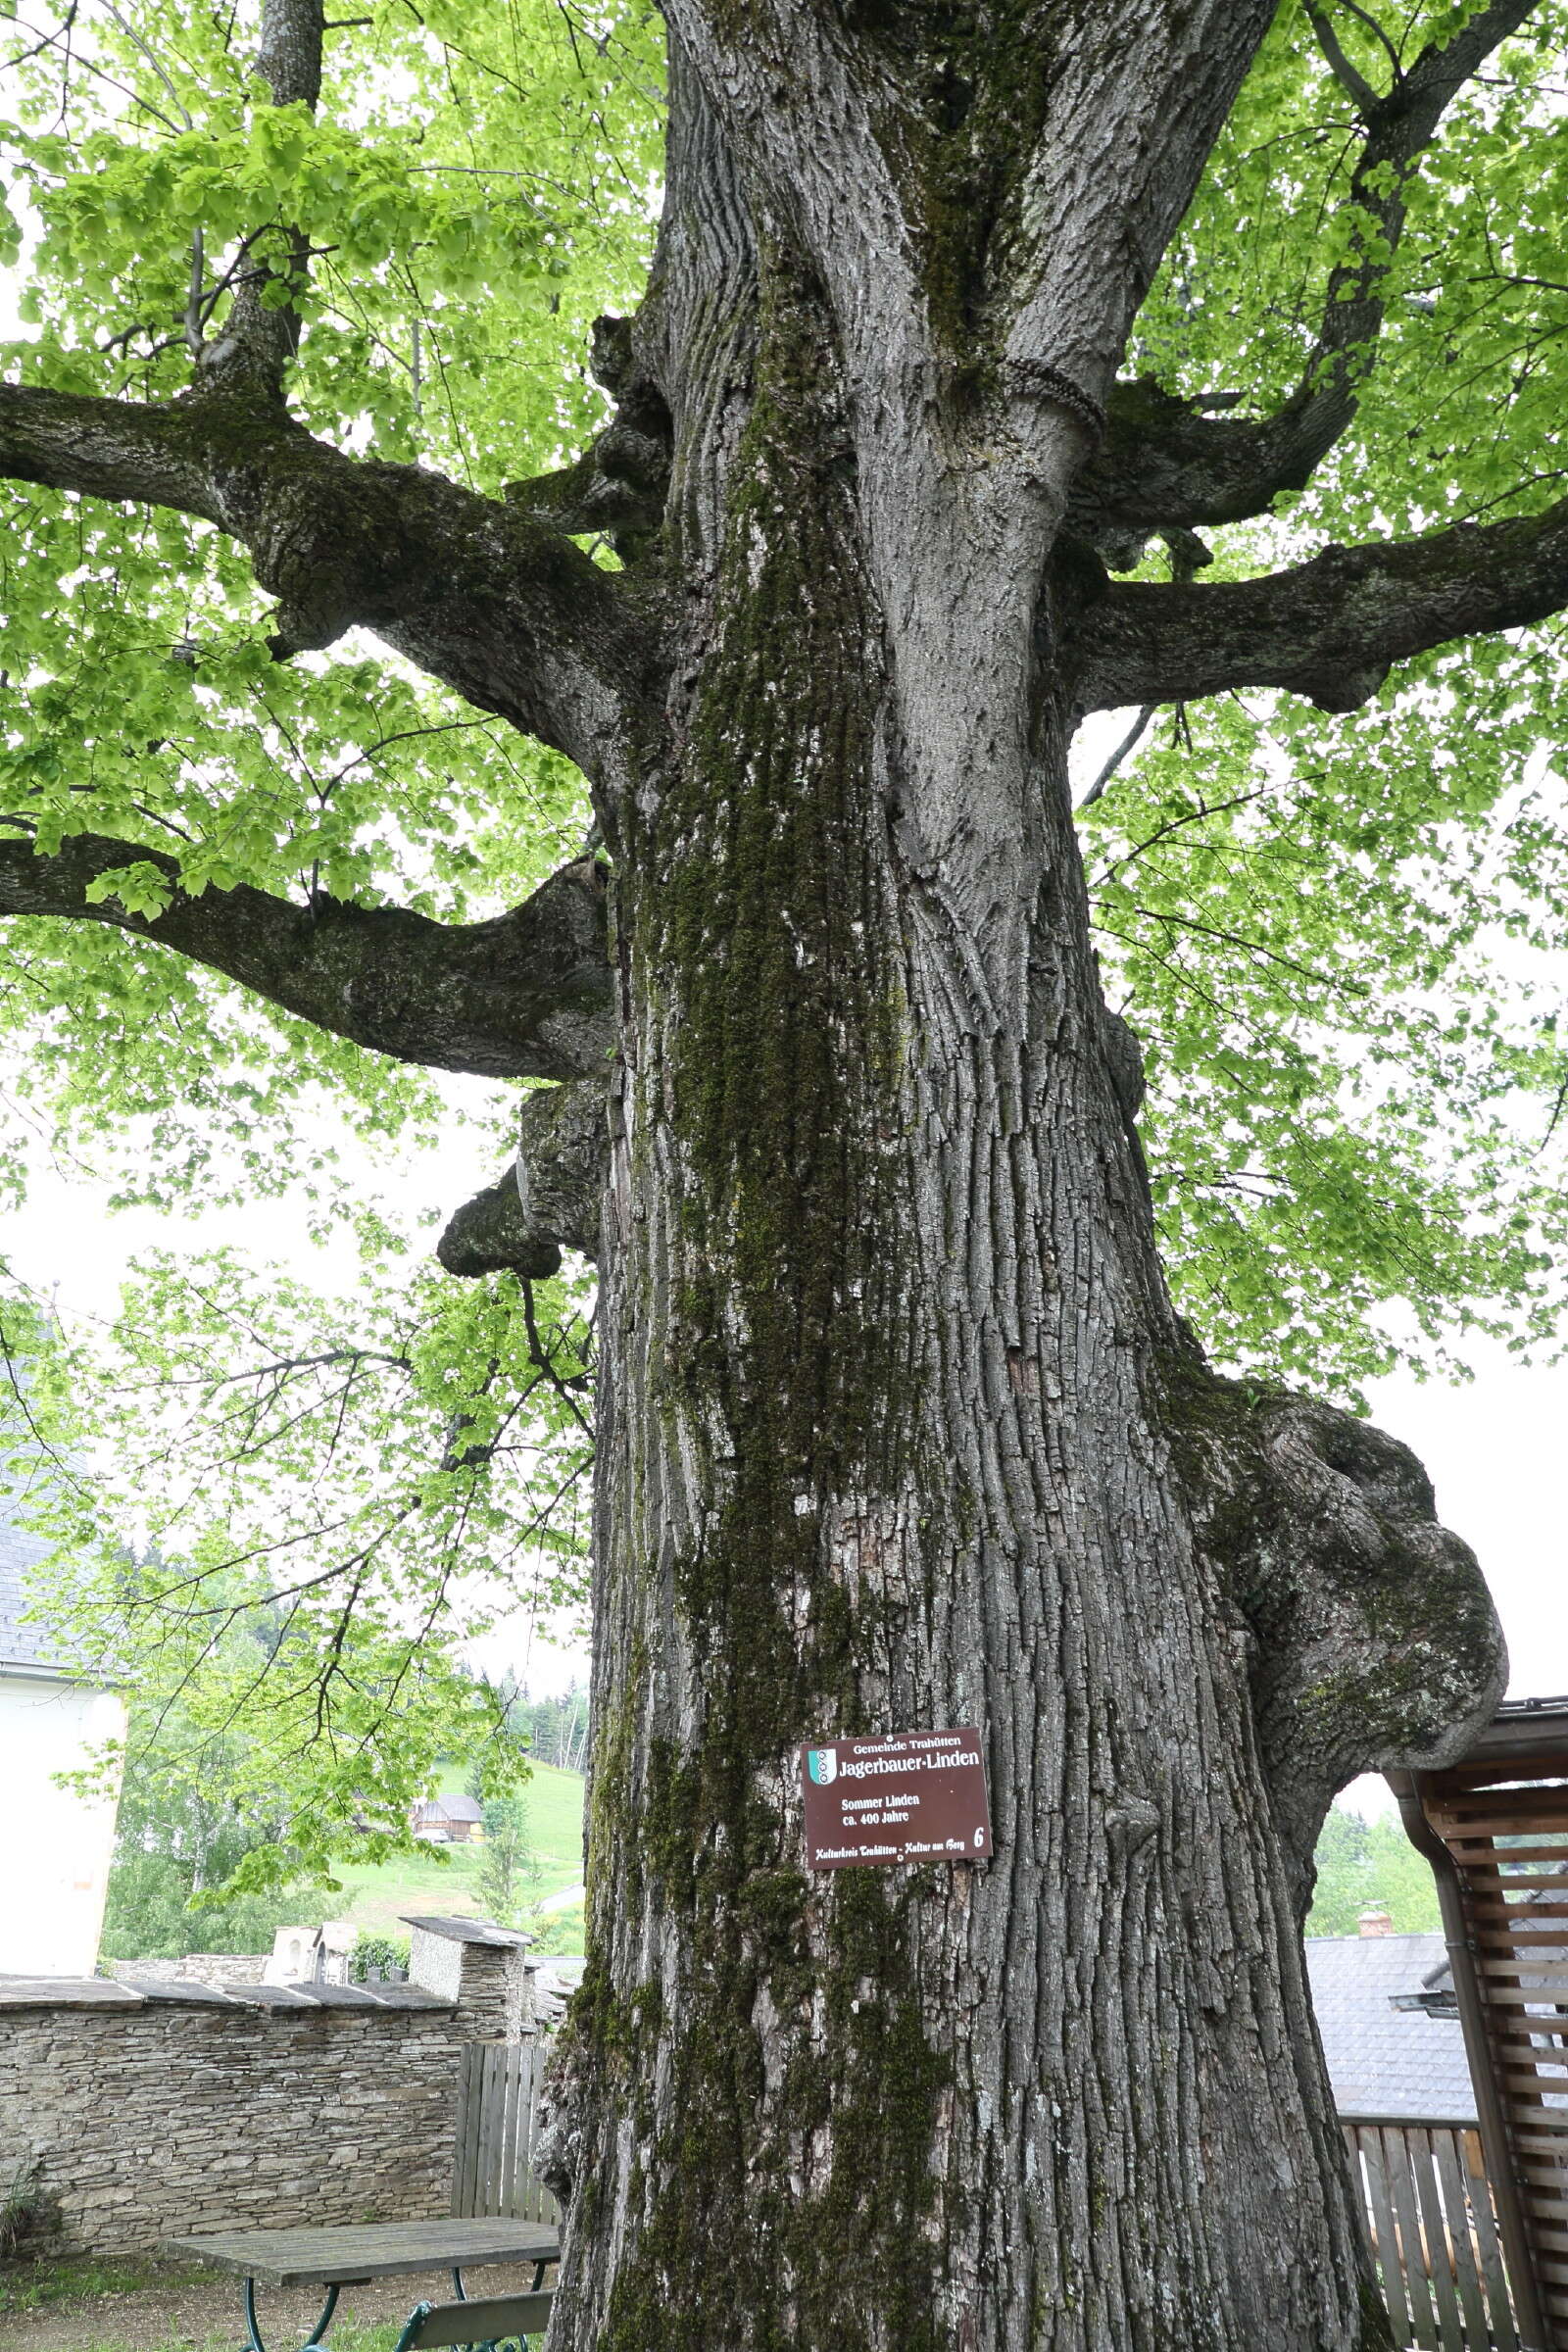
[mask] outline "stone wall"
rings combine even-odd
[[[218,1985],[262,1983],[270,1955],[258,1954],[194,1953],[172,1959],[154,1958],[101,1962],[101,1971],[116,1982],[137,1984],[144,1982],[168,1983],[178,1980],[208,1985]]]
[[[514,2037],[524,2024],[523,1938],[467,1922],[424,1920],[416,1927],[409,1984],[368,1990],[346,1986],[204,1985],[189,1980],[0,1980],[0,2147],[6,2172],[32,2166],[38,2251],[150,2252],[165,2238],[232,2227],[275,2228],[436,2217],[450,2210],[458,2082],[463,2049],[472,2041]]]

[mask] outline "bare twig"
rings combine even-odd
[[[530,1359],[545,1375],[561,1399],[590,1441],[594,1440],[594,1431],[555,1367],[553,1358],[543,1344],[537,1326],[532,1284],[529,1278],[519,1274],[516,1278],[523,1299],[525,1325],[530,1348]]]
[[[1079,812],[1095,806],[1111,780],[1142,739],[1159,708],[1158,704],[1152,703],[1143,707],[1139,711],[1132,726],[1118,743],[1078,804]]]

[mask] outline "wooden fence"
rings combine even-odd
[[[1486,2174],[1479,2135],[1476,2130],[1357,2116],[1342,2116],[1396,2345],[1446,2352],[1521,2352],[1506,2276],[1492,2189]]]
[[[1518,2335],[1503,2261],[1494,2201],[1476,2130],[1358,2116],[1341,2116],[1396,2345],[1425,2352],[1530,2352]],[[560,2218],[556,2201],[531,2169],[544,2043],[536,2039],[471,2044],[462,2053],[452,2208],[454,2215],[477,2218],[510,2217],[551,2224]]]
[[[531,2170],[538,2095],[545,2052],[539,2038],[469,2044],[462,2053],[452,2205],[453,2215],[475,2218],[509,2217],[552,2224],[560,2218],[557,2202]]]

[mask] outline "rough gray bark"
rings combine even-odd
[[[283,352],[230,317],[238,354],[162,409],[0,385],[0,471],[83,493],[171,504],[233,533],[280,602],[279,658],[360,622],[483,707],[570,753],[594,785],[613,872],[612,932],[583,867],[489,926],[214,892],[138,919],[85,886],[143,850],[87,836],[47,857],[0,844],[0,910],[118,923],[383,1052],[575,1083],[528,1099],[518,1169],[457,1214],[441,1246],[449,1267],[533,1272],[592,1239],[606,1149],[589,1973],[567,2038],[554,2146],[567,2233],[551,2352],[1348,2352],[1380,2339],[1306,1996],[1298,1923],[1330,1792],[1362,1764],[1442,1761],[1494,1701],[1501,1652],[1487,1595],[1408,1455],[1324,1407],[1216,1380],[1173,1317],[1156,1263],[1137,1133],[1137,1054],[1100,1001],[1066,785],[1065,745],[1079,710],[1266,681],[1348,707],[1395,659],[1568,603],[1568,514],[1346,554],[1246,584],[1113,585],[1091,543],[1236,512],[1348,414],[1348,329],[1375,325],[1376,271],[1357,274],[1284,424],[1207,426],[1114,382],[1127,330],[1272,11],[1269,0],[1060,0],[1000,12],[673,0],[668,204],[648,302],[595,353],[617,416],[578,465],[491,502],[417,470],[355,461],[301,432],[281,403]],[[805,1873],[796,1747],[834,1733],[972,1722],[983,1727],[998,1850],[986,1868]],[[1368,175],[1408,158],[1446,104],[1454,45],[1366,113],[1363,190],[1394,233],[1400,189]],[[269,0],[272,90],[305,95],[322,25],[313,0]],[[1467,72],[1521,12],[1503,0],[1465,28]],[[629,569],[610,578],[565,534],[612,529]]]
[[[1068,395],[1003,379],[982,480],[950,472],[941,433],[888,386],[936,366],[931,318],[887,309],[861,333],[851,217],[874,239],[892,196],[837,74],[849,36],[826,24],[794,82],[803,119],[849,121],[850,152],[780,220],[773,145],[800,133],[760,44],[677,62],[673,228],[636,353],[676,419],[669,553],[702,589],[678,652],[670,752],[619,813],[615,892],[624,1004],[605,1238],[588,1979],[571,2023],[552,2156],[568,2214],[556,2352],[721,2341],[727,2346],[1300,2352],[1380,2340],[1303,1980],[1299,1928],[1315,1836],[1331,1791],[1370,1757],[1447,1752],[1497,1690],[1498,1633],[1473,1560],[1433,1523],[1430,1494],[1408,1456],[1332,1411],[1216,1382],[1172,1318],[1154,1256],[1124,1037],[1102,1011],[1066,787],[1065,748],[1084,672],[1032,590],[1085,439]],[[983,1724],[998,1849],[989,1868],[804,1872],[797,1743],[850,1732]],[[1074,349],[1077,384],[1095,391],[1095,327]]]

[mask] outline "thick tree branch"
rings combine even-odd
[[[189,412],[177,403],[145,406],[26,386],[0,384],[0,476],[115,500],[165,506],[212,521],[219,521],[219,493],[211,475],[211,446]]]
[[[1006,281],[1004,296],[1011,313],[1006,355],[1016,369],[1044,361],[1103,400],[1133,322],[1276,11],[1272,0],[1202,0],[1189,7],[1158,0],[1138,10],[1139,73],[1122,71],[1104,9],[1080,0],[1051,0],[1010,30],[1001,72],[1037,77],[1039,115],[1017,202],[1000,214],[987,264]]]
[[[602,532],[617,540],[623,536],[638,538],[657,528],[662,518],[669,468],[669,446],[616,423],[597,438],[581,458],[561,471],[506,484],[504,495],[514,509],[545,527],[572,534]]]
[[[0,839],[0,915],[44,916],[98,923],[173,950],[233,979],[281,1008],[361,1045],[412,1063],[490,1076],[565,1078],[604,1071],[615,1033],[602,884],[589,861],[563,868],[518,907],[483,923],[447,926],[403,908],[368,908],[321,897],[302,907],[247,886],[189,895],[179,888],[176,861],[140,844],[84,833],[40,857],[26,839]],[[87,890],[105,875],[135,864],[154,866],[172,890],[165,912],[152,916],[130,913],[114,896],[90,902]]]
[[[1330,711],[1356,709],[1372,697],[1393,664],[1455,638],[1538,622],[1568,605],[1568,500],[1539,515],[1489,526],[1466,525],[1413,540],[1328,549],[1302,567],[1239,583],[1162,585],[1102,581],[1069,640],[1069,659],[1078,662],[1076,700],[1083,710],[1188,700],[1237,687],[1273,687],[1298,692]]]
[[[604,572],[568,541],[568,532],[610,524],[622,480],[639,494],[639,520],[658,494],[666,458],[648,400],[617,422],[577,469],[502,506],[422,469],[350,459],[298,426],[283,407],[283,376],[299,336],[296,314],[263,304],[267,267],[244,268],[221,335],[204,349],[194,294],[195,385],[180,400],[148,406],[0,384],[0,474],[87,495],[172,507],[218,525],[249,548],[259,582],[281,600],[272,649],[279,659],[327,646],[353,625],[369,629],[479,709],[495,712],[564,753],[613,801],[629,776],[628,744],[652,680],[653,640],[627,584]],[[265,0],[257,71],[274,105],[316,105],[321,80],[322,0]],[[297,280],[305,265],[294,237],[287,274]]]
[[[268,284],[280,275],[292,294],[301,289],[309,264],[308,243],[296,227],[275,232],[285,254],[281,272],[253,260],[240,272],[221,335],[198,352],[197,390],[214,389],[223,394],[243,393],[262,404],[281,408],[286,371],[298,348],[302,323],[293,300],[281,308],[270,308],[263,299]],[[264,0],[256,71],[275,107],[302,103],[314,111],[319,98],[323,29],[322,0]]]
[[[630,321],[606,316],[594,321],[591,371],[616,402],[616,415],[575,463],[556,473],[507,484],[503,495],[522,514],[555,532],[605,532],[624,559],[635,555],[643,539],[662,523],[670,480],[674,430],[664,397],[639,368],[632,351]]]
[[[99,497],[168,505],[214,522],[249,548],[260,583],[281,599],[273,649],[279,658],[328,645],[351,626],[367,627],[479,709],[493,711],[564,753],[612,796],[626,781],[628,741],[651,692],[656,637],[629,583],[598,568],[564,537],[542,529],[523,514],[416,467],[349,459],[276,412],[259,415],[249,401],[212,395],[153,407],[0,384],[0,474]]]
[[[453,1213],[436,1244],[436,1258],[447,1272],[469,1279],[504,1271],[514,1272],[531,1280],[549,1279],[561,1269],[561,1251],[553,1237],[536,1233],[523,1211],[514,1169],[509,1169],[491,1186],[482,1190]]]
[[[324,12],[320,0],[265,0],[256,64],[258,73],[267,85],[275,106],[303,103],[315,109],[320,94]]]
[[[1309,12],[1331,69],[1356,101],[1364,138],[1347,195],[1357,227],[1351,254],[1330,273],[1318,338],[1295,393],[1275,415],[1255,421],[1205,416],[1150,381],[1115,386],[1108,401],[1108,434],[1074,498],[1074,526],[1134,560],[1141,539],[1163,524],[1230,522],[1264,512],[1278,493],[1302,486],[1352,421],[1383,323],[1388,272],[1403,233],[1407,183],[1452,100],[1501,43],[1529,18],[1538,0],[1494,0],[1445,45],[1431,44],[1382,98],[1348,62],[1322,10]]]
[[[1369,117],[1379,104],[1378,93],[1353,65],[1343,48],[1329,17],[1309,0],[1305,12],[1325,61],[1363,118]]]
[[[606,1079],[603,1069],[575,1084],[539,1090],[527,1097],[521,1110],[517,1158],[501,1178],[455,1212],[437,1246],[437,1258],[448,1271],[465,1277],[511,1269],[533,1280],[558,1271],[562,1247],[598,1258],[601,1211],[609,1162],[609,1128]]]

